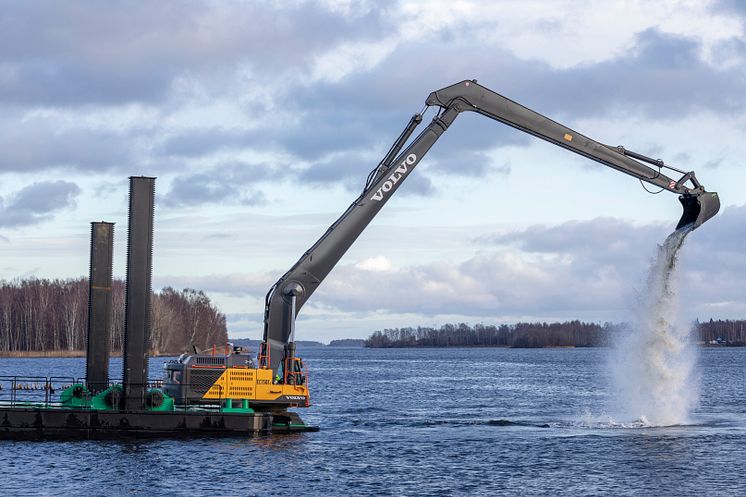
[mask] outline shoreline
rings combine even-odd
[[[0,359],[17,358],[82,358],[86,357],[86,350],[47,350],[45,351],[0,351]],[[148,357],[167,357],[178,356],[178,353],[149,353]],[[108,357],[122,357],[122,352],[112,352]]]
[[[485,346],[473,345],[471,346],[444,346],[440,347],[432,346],[412,346],[366,347],[350,346],[349,348],[390,349],[455,349],[474,348],[487,349],[485,348],[524,350],[531,349],[576,349],[609,348],[607,345],[597,346],[561,346],[527,347],[491,346]],[[0,351],[0,359],[25,358],[82,358],[86,357],[86,350],[50,350],[48,351]],[[695,345],[699,348],[715,349],[722,348],[742,348],[745,346],[739,345],[722,345],[702,344],[700,343]],[[180,353],[148,353],[149,357],[169,357],[178,356]],[[123,357],[121,352],[110,353],[110,357]],[[344,346],[337,346],[340,348],[348,348]]]

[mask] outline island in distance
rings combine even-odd
[[[327,346],[336,347],[363,347],[365,340],[363,339],[336,339],[338,340],[333,340],[327,345],[321,342],[315,341],[300,340],[296,341],[296,345],[300,347],[323,347]],[[252,350],[256,350],[258,348],[260,341],[253,339],[242,339],[236,338],[227,340],[235,346],[240,346],[247,347]]]

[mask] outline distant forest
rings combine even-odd
[[[620,330],[624,325],[608,323],[601,325],[574,320],[560,323],[520,323],[500,326],[477,324],[472,327],[466,324],[445,324],[439,328],[423,327],[411,327],[379,330],[374,332],[364,343],[365,347],[380,348],[407,347],[498,347],[525,348],[562,347],[593,347],[607,345],[613,333]],[[715,320],[708,322],[695,322],[692,327],[698,334],[698,340],[705,344],[739,346],[746,346],[746,320]]]
[[[37,279],[0,281],[0,352],[82,350],[86,348],[87,311],[88,305],[88,282],[86,278],[73,279]],[[202,348],[225,344],[227,340],[227,333],[225,315],[220,312],[203,292],[191,289],[179,291],[167,286],[160,292],[152,294],[152,313],[151,348],[154,354],[173,354],[192,350],[192,345]],[[121,351],[123,344],[125,284],[123,280],[114,280],[112,292],[113,309],[112,318],[112,352]]]
[[[361,339],[335,339],[337,340],[332,340],[329,344],[330,347],[363,347],[365,344],[365,340]]]

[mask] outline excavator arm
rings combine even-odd
[[[661,188],[679,194],[684,211],[676,229],[685,227],[696,228],[718,212],[720,204],[716,193],[705,191],[693,172],[686,172],[670,167],[662,162],[628,150],[599,143],[472,81],[467,80],[431,93],[426,100],[426,105],[439,107],[440,111],[430,124],[405,148],[404,147],[423,117],[419,114],[415,115],[381,162],[370,174],[361,194],[313,246],[305,252],[295,265],[272,286],[265,299],[264,334],[259,357],[260,367],[270,367],[276,372],[295,354],[294,338],[295,319],[302,306],[433,145],[461,112],[470,111],[479,113]],[[678,180],[663,174],[663,168],[682,174]]]
[[[431,93],[426,100],[426,105],[446,108],[455,107],[463,111],[474,111],[576,153],[630,175],[658,187],[681,195],[680,200],[684,208],[684,213],[678,224],[677,229],[693,223],[695,228],[713,216],[718,212],[720,204],[716,192],[707,193],[697,180],[694,172],[685,172],[667,165],[662,160],[652,159],[619,146],[615,147],[602,144],[521,105],[478,84],[474,81],[463,81]],[[677,180],[673,179],[660,172],[665,168],[683,175]],[[646,162],[656,167],[652,168],[641,162]]]

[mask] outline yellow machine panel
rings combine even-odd
[[[306,384],[296,385],[277,384],[273,382],[272,370],[268,369],[234,368],[227,368],[214,384],[210,388],[202,398],[206,400],[237,399],[247,399],[251,401],[272,401],[283,400],[300,405],[306,405],[308,401],[308,390]]]

